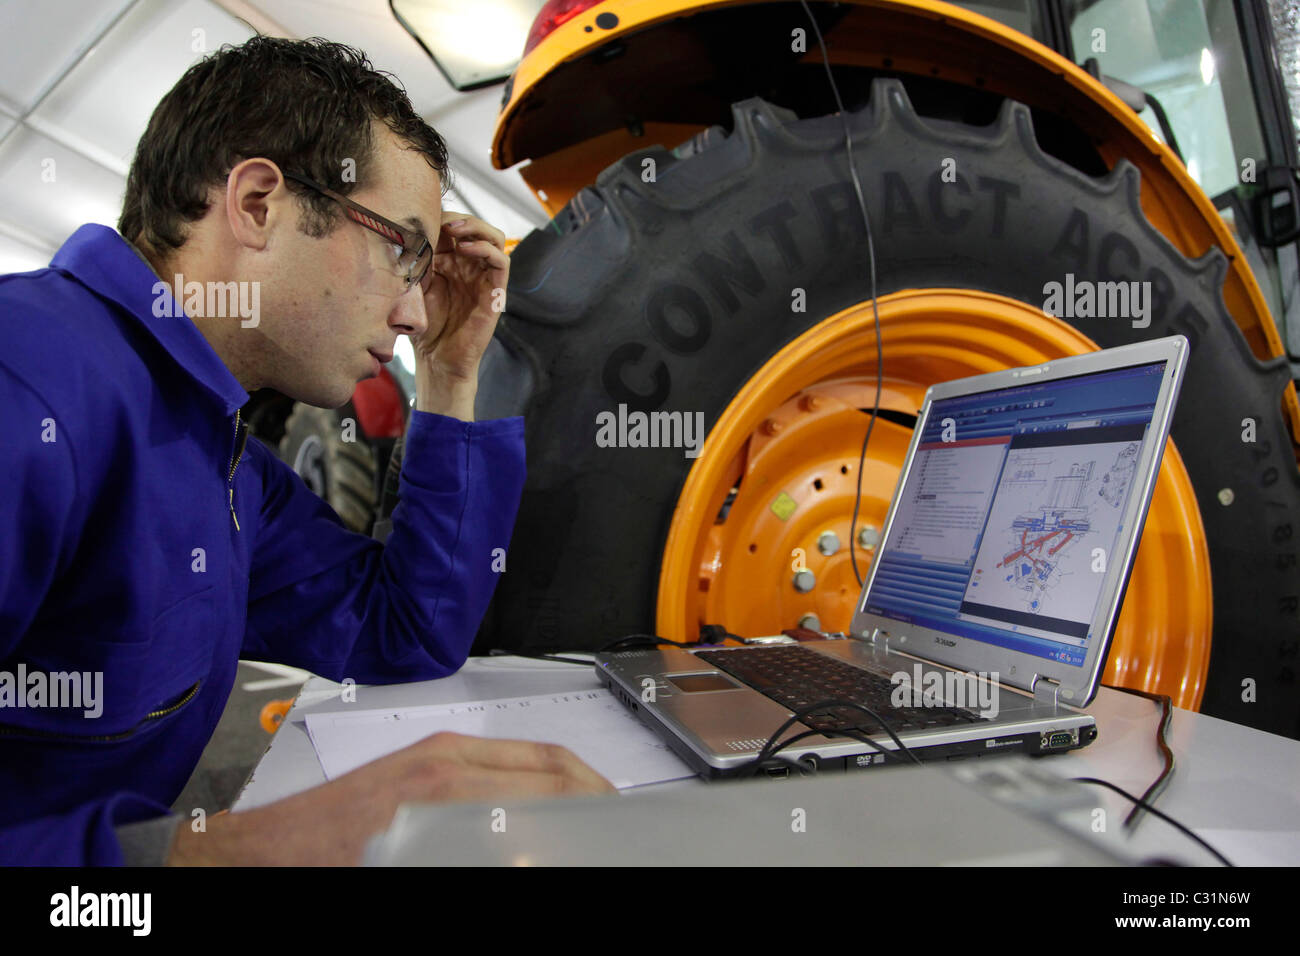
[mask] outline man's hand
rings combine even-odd
[[[433,260],[423,285],[428,330],[412,343],[416,354],[417,409],[472,420],[479,362],[491,339],[500,313],[504,310],[510,260],[504,251],[504,233],[487,223],[463,213],[444,211]]]
[[[611,784],[562,746],[521,741],[484,739],[443,731],[328,783],[259,809],[210,817],[206,832],[196,833],[182,820],[168,860],[168,865],[354,865],[360,863],[367,840],[387,827],[399,805],[410,802],[463,802],[518,799],[542,796],[606,794],[616,792]]]

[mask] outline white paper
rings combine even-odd
[[[306,715],[307,730],[327,779],[333,779],[438,732],[447,731],[476,736],[562,744],[619,789],[690,777],[693,772],[654,734],[625,709],[606,689],[439,705]]]

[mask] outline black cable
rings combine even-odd
[[[1142,795],[1142,801],[1152,805],[1164,791],[1175,770],[1175,757],[1168,743],[1167,736],[1172,717],[1172,700],[1168,695],[1154,694],[1142,690],[1102,684],[1107,688],[1143,697],[1161,704],[1162,711],[1160,724],[1157,729],[1157,745],[1164,759],[1164,767],[1161,773]],[[1125,819],[1124,826],[1133,831],[1141,818],[1142,805],[1136,805]]]
[[[864,583],[857,563],[854,545],[860,508],[865,455],[879,410],[883,384],[883,347],[877,303],[877,279],[872,230],[862,187],[853,159],[852,138],[845,108],[835,81],[820,28],[805,0],[800,0],[801,6],[811,22],[818,42],[824,66],[844,129],[846,150],[851,178],[866,230],[871,284],[871,300],[876,348],[876,390],[868,426],[860,451],[854,507],[849,536],[849,551],[852,568],[860,588]]]
[[[911,762],[919,765],[921,761],[906,746],[902,750],[908,759],[898,752],[884,747],[857,728],[848,728],[839,730],[825,732],[816,730],[805,731],[783,741],[771,750],[767,758],[757,764],[744,765],[747,771],[752,766],[754,774],[766,769],[772,764],[778,762],[783,766],[796,770],[803,775],[808,775],[809,767],[796,761],[777,756],[780,751],[797,742],[809,737],[833,734],[850,738],[870,747],[887,759],[906,763]]]
[[[1142,800],[1114,784],[1097,778],[1087,777],[1076,777],[1071,779],[1077,782],[1083,782],[1103,786],[1121,795],[1156,816],[1170,824],[1197,842],[1226,866],[1231,867],[1235,866],[1229,860],[1207,842],[1188,828],[1171,817]]]
[[[782,734],[793,725],[814,712],[831,707],[846,707],[864,712],[877,721],[899,750],[891,752],[856,728],[838,729],[828,732],[864,743],[890,758],[902,761],[904,753],[912,762],[921,765],[920,759],[906,747],[896,733],[880,715],[864,705],[838,698],[830,698],[799,708],[770,736],[753,761],[741,767],[741,773],[757,773],[766,768],[764,764],[780,750],[796,741],[824,732],[815,730],[798,734],[787,741],[777,743]]]
[[[596,653],[606,652],[628,642],[635,642],[643,646],[653,646],[661,644],[666,644],[681,648],[688,649],[702,646],[697,642],[677,642],[651,634],[630,634],[611,641],[598,648]]]
[[[1145,97],[1147,106],[1153,111],[1159,125],[1166,144],[1182,163],[1187,164],[1180,148],[1167,114],[1160,102],[1154,95],[1146,91],[1142,91]]]
[[[805,738],[822,735],[821,731],[809,730],[795,735],[784,741],[771,751],[767,757],[762,759],[756,758],[746,764],[742,765],[737,775],[741,776],[756,775],[775,766],[785,767],[806,776],[810,768],[796,761],[776,756],[779,751]]]
[[[694,642],[683,643],[648,634],[632,634],[617,639],[599,647],[593,653],[601,653],[630,642],[634,642],[643,646],[651,647],[661,644],[667,644],[681,648],[690,649],[705,645]],[[595,661],[562,656],[558,654],[533,654],[505,649],[494,648],[488,651],[488,656],[511,656],[568,663],[590,667]]]
[[[594,661],[547,654],[534,654],[495,648],[488,651],[488,656],[512,656],[580,665],[586,667],[591,667]]]
[[[636,642],[644,646],[650,647],[660,644],[671,644],[678,647],[687,648],[696,646],[672,641],[650,634],[632,634],[616,639],[601,646],[591,653],[600,653],[629,642]],[[589,667],[593,666],[594,661],[562,656],[558,654],[534,654],[497,648],[488,650],[488,656],[512,656],[574,664]]]

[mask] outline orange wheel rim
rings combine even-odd
[[[670,526],[661,567],[657,606],[657,634],[673,640],[693,640],[702,623],[722,624],[740,635],[774,634],[805,621],[830,631],[847,631],[860,590],[848,554],[852,533],[859,571],[865,576],[911,437],[910,425],[929,385],[946,380],[1093,351],[1098,346],[1069,325],[1015,299],[969,290],[912,290],[878,299],[885,372],[880,409],[863,469],[862,500],[856,529],[850,528],[865,408],[875,400],[875,353],[870,302],[861,303],[825,319],[782,348],[740,389],[714,426],[682,489]],[[1169,441],[1102,681],[1170,695],[1177,706],[1198,709],[1208,668],[1212,630],[1212,602],[1208,550],[1192,486],[1180,456]],[[796,566],[812,572],[796,581]]]

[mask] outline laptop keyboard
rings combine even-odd
[[[866,707],[880,714],[895,732],[919,730],[976,723],[986,719],[965,709],[945,706],[894,707],[890,698],[896,687],[889,679],[797,645],[751,647],[736,651],[700,651],[695,655],[795,712],[829,698],[837,698]],[[800,718],[801,722],[823,733],[854,729],[870,734],[882,732],[880,723],[867,714],[850,707],[827,707]]]

